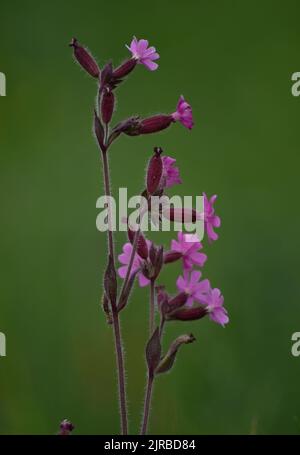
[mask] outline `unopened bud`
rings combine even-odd
[[[157,327],[153,333],[147,344],[146,349],[146,357],[148,368],[150,378],[152,375],[153,377],[154,372],[158,365],[160,360],[161,352],[161,348],[160,337],[159,328]]]
[[[150,195],[154,194],[159,187],[159,186],[163,172],[163,162],[161,157],[162,149],[158,147],[157,146],[154,150],[154,154],[150,160],[148,165],[147,174],[147,190]]]
[[[160,273],[161,270],[163,265],[163,255],[164,257],[163,250],[163,246],[160,246],[158,249],[155,263],[153,264],[154,268],[154,277],[152,278],[156,279]]]
[[[197,320],[202,318],[207,315],[207,311],[205,307],[196,307],[192,308],[179,308],[179,309],[167,314],[166,317],[167,320],[179,320],[183,321],[192,320]]]
[[[156,287],[157,304],[160,311],[161,312],[162,320],[165,320],[165,314],[167,313],[168,309],[168,304],[169,296],[167,292],[165,290],[165,286],[161,285]]]
[[[133,58],[131,58],[123,63],[113,71],[113,77],[116,79],[120,79],[128,75],[135,67],[137,63],[137,60]]]
[[[59,435],[68,435],[72,432],[75,427],[74,426],[69,420],[65,419],[60,423],[60,428]]]
[[[113,92],[108,86],[103,89],[103,92],[101,102],[101,111],[102,119],[105,124],[108,124],[111,120],[113,114],[115,101]]]
[[[161,360],[159,364],[156,369],[155,373],[159,374],[160,373],[164,373],[170,370],[172,367],[175,361],[178,350],[183,344],[188,344],[193,342],[197,339],[191,334],[187,335],[182,335],[177,338],[171,345],[167,353]]]
[[[123,133],[130,136],[134,136],[139,134],[139,127],[140,121],[138,116],[133,116],[121,122],[114,127],[110,135],[108,142],[109,146],[121,133]]]
[[[109,306],[109,301],[107,297],[106,293],[103,294],[102,303],[102,307],[105,314],[106,315],[107,323],[111,325],[113,321],[112,320],[112,315]]]
[[[94,113],[94,132],[98,143],[101,150],[103,151],[105,150],[104,139],[104,131],[103,126],[95,110]]]
[[[127,285],[124,291],[120,297],[118,304],[118,312],[125,308],[125,307],[127,304],[128,303],[130,294],[133,287],[136,276],[139,270],[137,270],[133,272],[130,277]]]
[[[163,304],[166,303],[168,303],[169,298],[168,294],[165,290],[165,286],[161,285],[157,286],[156,285],[156,289],[157,303],[159,307]]]
[[[148,134],[158,132],[165,129],[169,127],[174,120],[173,119],[171,115],[168,115],[160,114],[155,116],[154,116],[144,119],[141,121],[140,134]]]
[[[177,261],[178,260],[182,258],[182,253],[174,251],[169,251],[164,254],[164,264],[172,263]]]
[[[83,47],[79,44],[76,38],[73,38],[70,44],[70,47],[73,47],[74,52],[74,56],[75,58],[78,62],[92,77],[97,78],[98,78],[100,74],[100,70],[95,60],[89,52]]]
[[[109,256],[109,260],[104,276],[104,288],[107,296],[112,306],[113,307],[114,307],[116,303],[117,293],[117,281],[116,272],[113,263],[113,259],[110,254]]]
[[[108,62],[104,67],[101,73],[101,91],[105,88],[103,87],[109,86],[111,85],[113,77],[113,67],[111,62]]]
[[[163,265],[163,246],[156,247],[152,241],[149,251],[149,255],[150,263],[146,263],[144,268],[148,268],[148,274],[147,278],[155,280],[158,276],[160,272]]]
[[[177,309],[182,307],[187,302],[189,295],[184,292],[182,292],[178,294],[170,300],[169,299],[168,306],[168,312],[172,312]]]
[[[147,242],[141,231],[134,231],[129,228],[128,229],[128,237],[131,244],[133,244],[135,240],[135,236],[138,235],[138,239],[137,250],[138,255],[144,259],[148,259],[149,252]]]

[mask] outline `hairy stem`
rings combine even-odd
[[[151,336],[154,330],[155,318],[155,280],[153,279],[151,279],[150,286],[150,309],[149,326],[150,336]]]
[[[121,427],[122,435],[128,435],[128,429],[127,406],[126,399],[125,376],[124,360],[123,351],[121,337],[120,326],[119,315],[116,309],[113,312],[113,324],[115,339],[115,344],[117,363],[118,376],[119,394],[120,407],[121,423]]]
[[[147,384],[146,388],[146,392],[144,404],[144,409],[142,422],[141,433],[142,435],[146,434],[149,419],[151,402],[153,385],[154,379],[154,374],[150,374],[148,370]],[[150,286],[150,311],[149,324],[150,338],[152,335],[154,330],[155,318],[155,279],[151,279]],[[161,329],[162,331],[162,326]]]
[[[124,358],[122,346],[122,341],[121,337],[119,315],[117,309],[116,303],[111,303],[112,309],[115,344],[116,357],[117,361],[117,367],[119,391],[119,399],[121,423],[121,430],[123,435],[128,435],[128,426],[127,407],[126,398],[125,377]],[[102,157],[104,181],[105,196],[111,197],[110,182],[110,177],[107,153],[107,149],[102,151]],[[114,269],[115,267],[114,245],[113,232],[111,229],[111,208],[108,201],[108,220],[109,224],[108,235],[108,241],[109,253],[112,259]],[[106,124],[105,133],[105,141],[107,141],[108,131],[108,127]]]
[[[102,151],[102,155],[103,171],[104,177],[105,195],[109,197],[111,196],[110,184],[109,167],[108,162],[107,151]],[[115,267],[114,246],[113,236],[113,232],[111,228],[111,222],[112,218],[111,213],[111,208],[109,202],[108,203],[108,222],[109,226],[108,233],[108,238],[109,252],[112,258],[113,262],[113,266]]]
[[[145,400],[144,405],[144,411],[143,416],[142,425],[140,433],[141,435],[145,435],[147,432],[148,423],[149,419],[150,409],[152,395],[154,376],[152,375],[148,375]]]

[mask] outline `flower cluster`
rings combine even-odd
[[[177,239],[173,239],[168,250],[145,237],[142,231],[141,222],[150,213],[151,221],[158,226],[166,219],[170,222],[194,222],[201,219],[209,243],[219,239],[215,229],[220,227],[221,222],[214,209],[216,194],[209,198],[203,193],[204,205],[201,213],[192,208],[181,208],[172,207],[167,210],[164,202],[159,202],[158,207],[154,207],[154,198],[164,201],[166,190],[182,182],[176,160],[172,156],[164,155],[161,147],[155,147],[148,164],[144,189],[140,196],[145,202],[139,213],[139,222],[132,225],[130,219],[126,219],[128,241],[124,244],[122,253],[118,257],[120,267],[116,266],[114,234],[110,228],[107,233],[108,243],[107,265],[103,278],[103,292],[102,305],[108,323],[113,326],[118,375],[121,429],[123,434],[128,434],[128,421],[124,359],[120,326],[120,313],[127,307],[136,279],[142,288],[150,286],[149,338],[145,350],[148,371],[146,392],[141,434],[145,434],[147,430],[153,382],[157,375],[171,370],[180,347],[196,340],[192,334],[179,335],[171,344],[168,350],[163,354],[162,341],[165,325],[168,321],[187,321],[198,320],[207,316],[213,321],[223,326],[227,324],[229,320],[221,291],[212,287],[209,280],[202,278],[202,270],[207,260],[207,256],[203,251],[203,245],[196,234],[178,232]],[[111,126],[116,104],[116,90],[138,65],[142,65],[151,71],[157,70],[160,56],[154,47],[149,45],[147,40],[134,37],[128,47],[131,56],[115,68],[111,61],[101,68],[88,49],[84,47],[75,38],[70,42],[76,62],[97,82],[97,93],[93,129],[102,160],[105,195],[109,201],[111,197],[111,187],[108,154],[113,143],[124,135],[132,137],[160,132],[179,122],[190,131],[194,125],[192,109],[184,97],[180,96],[174,112],[156,114],[149,117],[133,116],[126,118],[115,125]],[[175,281],[178,292],[173,296],[167,292],[164,285],[159,282],[162,270],[170,264],[181,261],[182,271]],[[71,422],[64,420],[60,427],[60,434],[69,435],[74,428]],[[108,226],[111,227],[111,216],[108,202]],[[117,274],[122,279],[121,288],[117,278]]]
[[[202,280],[202,272],[196,269],[203,267],[207,259],[207,255],[202,252],[203,246],[196,234],[185,233],[180,231],[176,240],[172,240],[170,249],[164,253],[164,265],[182,260],[182,274],[177,279],[176,283],[178,292],[186,294],[186,300],[181,306],[174,309],[172,305],[168,305],[168,312],[162,315],[168,320],[194,320],[209,315],[210,319],[223,326],[229,322],[227,312],[223,305],[224,299],[219,289],[212,288],[208,279]],[[156,150],[149,163],[147,174],[147,190],[149,194],[154,194],[158,191],[162,192],[165,188],[182,183],[178,167],[174,167],[176,160],[169,156],[161,156],[162,149]],[[215,213],[214,206],[216,194],[209,199],[203,192],[204,204],[204,221],[205,231],[209,242],[216,240],[219,235],[213,230],[221,224],[220,218]],[[130,271],[130,276],[137,275],[140,287],[148,286],[151,281],[149,259],[148,255],[141,254],[139,247],[135,252]],[[133,246],[130,242],[123,245],[123,252],[118,258],[122,265],[118,270],[119,276],[124,279],[127,273],[133,251]],[[149,251],[154,245],[140,233],[139,237],[147,246]],[[162,300],[160,293],[166,294],[163,285],[157,285],[158,302]]]

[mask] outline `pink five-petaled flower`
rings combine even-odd
[[[120,277],[124,279],[126,276],[127,271],[130,260],[132,249],[133,248],[131,243],[125,243],[123,246],[123,253],[118,256],[119,262],[123,265],[118,269],[118,273]],[[136,253],[134,259],[132,267],[131,274],[137,273],[139,284],[142,287],[147,286],[150,282],[142,273],[141,271],[137,272],[140,269],[143,263],[143,259]],[[151,242],[147,239],[148,248],[150,250]]]
[[[207,305],[206,309],[209,315],[210,319],[219,324],[223,326],[229,322],[229,318],[227,314],[227,310],[223,306],[224,302],[224,298],[219,289],[215,288],[210,290],[206,298],[205,298]]]
[[[178,240],[172,240],[171,245],[171,250],[182,254],[183,266],[184,270],[188,270],[192,269],[193,265],[202,267],[207,259],[206,254],[198,252],[199,249],[202,249],[202,245],[198,238],[197,234],[189,234],[181,232],[178,232]]]
[[[199,281],[202,275],[200,271],[191,271],[193,272],[184,271],[184,276],[179,276],[176,283],[178,290],[184,292],[189,296],[186,303],[187,306],[192,306],[195,301],[199,303],[205,303],[207,300],[207,295],[210,289],[210,284],[207,279]]]
[[[133,58],[138,61],[138,63],[142,64],[152,71],[156,70],[158,68],[158,64],[153,61],[159,59],[159,55],[156,51],[155,47],[148,47],[148,41],[144,39],[138,40],[134,37],[129,47],[127,44],[126,46],[132,54]]]
[[[204,222],[209,241],[214,241],[218,239],[218,235],[214,230],[214,228],[218,228],[221,224],[221,220],[219,216],[215,215],[215,213],[213,205],[216,201],[217,195],[213,195],[209,200],[205,193],[203,193],[204,201]]]
[[[176,110],[172,115],[173,120],[181,122],[186,128],[191,129],[193,129],[192,128],[194,124],[193,122],[192,109],[189,103],[186,102],[183,96],[180,96],[177,106]]]
[[[183,183],[182,182],[182,181],[179,174],[179,168],[174,166],[176,162],[176,160],[175,159],[168,156],[162,156],[163,166],[163,173],[162,177],[163,181],[163,186],[167,188],[167,187],[171,187],[174,185]]]

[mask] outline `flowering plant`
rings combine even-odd
[[[229,319],[223,304],[224,300],[220,290],[212,287],[208,279],[202,279],[202,269],[207,259],[207,255],[202,252],[203,246],[197,235],[180,231],[176,240],[172,240],[169,250],[165,251],[163,247],[146,238],[139,224],[133,227],[126,218],[128,239],[118,257],[121,266],[117,266],[113,230],[108,229],[108,247],[107,264],[103,279],[104,291],[102,304],[108,323],[112,325],[114,334],[118,376],[121,425],[122,434],[128,434],[128,417],[126,395],[124,356],[120,325],[120,314],[128,304],[136,280],[141,287],[150,286],[149,337],[145,350],[147,365],[147,385],[141,429],[141,434],[145,434],[147,430],[154,382],[158,375],[167,372],[172,368],[179,349],[182,345],[195,342],[193,334],[184,334],[176,338],[164,354],[162,347],[162,340],[167,323],[171,321],[188,321],[197,320],[208,316],[213,321],[223,326],[228,323]],[[192,129],[194,125],[191,105],[180,95],[175,112],[168,114],[160,114],[145,118],[133,116],[111,127],[111,122],[115,107],[116,89],[135,68],[139,64],[144,65],[149,71],[157,70],[159,55],[154,47],[149,47],[147,40],[134,38],[128,48],[132,56],[115,69],[110,62],[100,69],[90,52],[74,38],[70,45],[73,49],[75,59],[87,73],[97,81],[97,94],[93,127],[96,140],[100,151],[103,169],[104,189],[106,197],[111,198],[111,181],[108,157],[110,148],[114,141],[123,135],[134,136],[159,132],[178,122],[188,129]],[[182,182],[175,158],[163,154],[162,148],[156,147],[148,163],[146,178],[146,187],[142,194],[147,204],[146,210],[140,212],[140,218],[146,216],[151,207],[151,196],[164,196],[166,189]],[[217,240],[218,236],[214,229],[220,227],[220,219],[215,213],[214,204],[216,199],[215,195],[209,198],[203,192],[204,204],[203,213],[198,213],[194,210],[182,209],[172,209],[168,216],[171,221],[182,221],[186,214],[192,219],[202,219],[207,237],[210,242]],[[159,281],[161,272],[163,268],[176,261],[182,261],[182,274],[177,278],[176,285],[178,291],[176,295],[170,295]],[[62,431],[68,433],[72,429],[67,421],[63,421]],[[108,203],[108,219],[111,220],[111,208]],[[117,274],[123,280],[119,290]],[[159,212],[159,221],[164,212],[163,207]],[[159,316],[160,322],[155,324]]]

